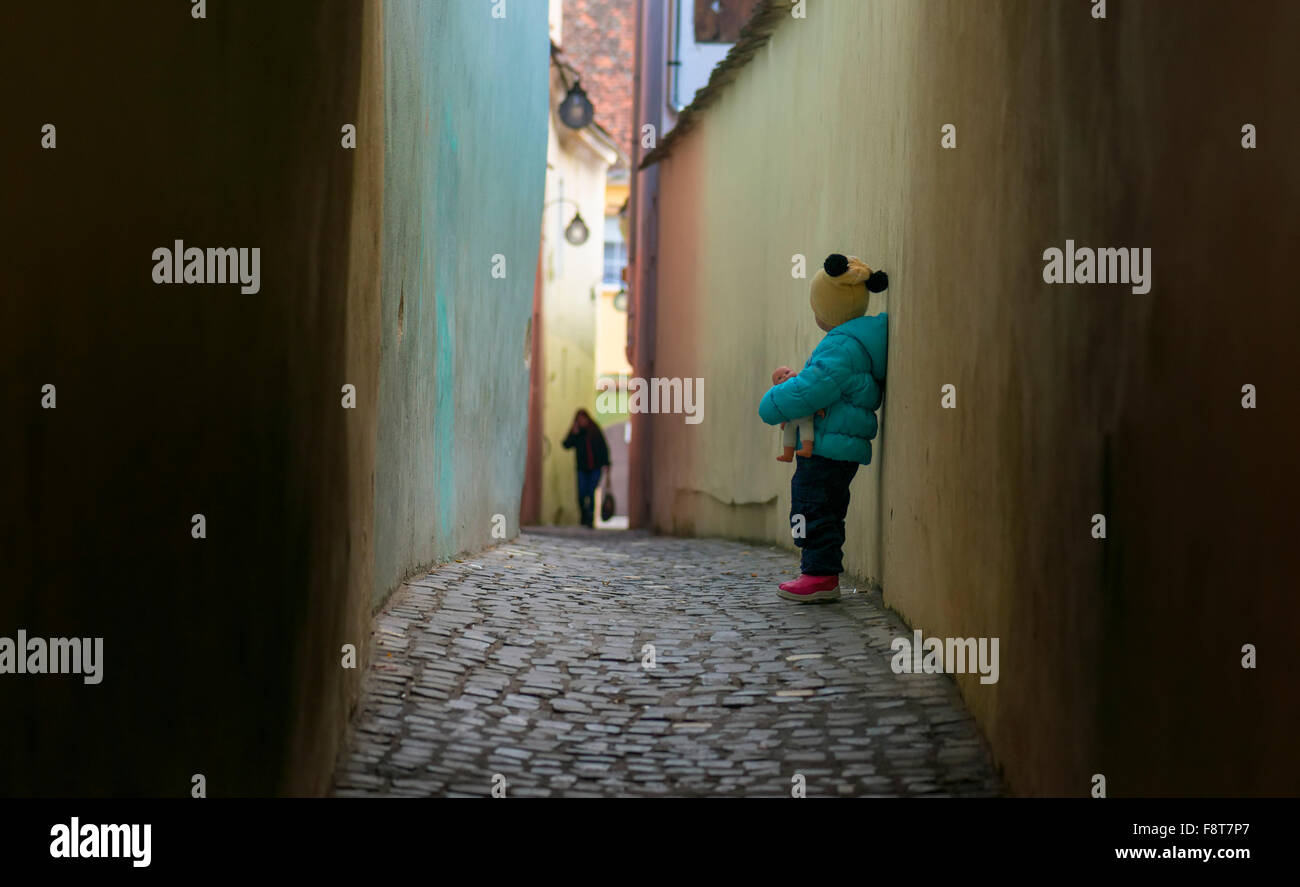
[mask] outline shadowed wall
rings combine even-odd
[[[2,512],[0,634],[104,637],[104,683],[87,687],[75,676],[0,677],[8,723],[0,751],[0,792],[11,793],[189,795],[192,774],[204,774],[210,795],[320,790],[342,717],[336,693],[345,676],[334,652],[360,619],[350,583],[369,573],[368,539],[349,527],[349,511],[367,512],[364,428],[374,420],[373,395],[354,413],[340,408],[340,388],[367,355],[349,344],[348,307],[365,292],[349,289],[349,230],[354,154],[340,147],[340,126],[357,120],[364,6],[351,3],[210,4],[207,20],[193,20],[187,3],[87,4],[75,13],[36,3],[10,8],[8,29],[30,38],[14,42],[6,100],[4,162],[12,174],[0,235],[11,258],[3,264],[4,463],[13,467]],[[260,247],[261,292],[243,295],[235,285],[155,285],[152,251],[177,239],[198,247]],[[287,760],[294,729],[317,734],[305,760]],[[57,125],[57,149],[40,149],[40,126]],[[40,388],[57,385],[57,409],[40,409]],[[190,537],[194,513],[206,516],[207,539]],[[309,686],[321,696],[307,702],[298,693]]]

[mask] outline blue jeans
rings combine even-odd
[[[599,485],[603,469],[598,468],[589,470],[578,469],[577,474],[578,498],[582,525],[589,527],[594,526],[594,494]]]
[[[810,457],[798,456],[791,489],[791,524],[793,528],[796,515],[802,515],[805,523],[805,538],[794,538],[795,545],[802,550],[801,573],[817,576],[838,575],[843,572],[842,549],[845,538],[845,518],[850,498],[849,486],[859,467],[857,462],[834,460],[815,455]]]

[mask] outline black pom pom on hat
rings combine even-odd
[[[823,268],[827,275],[831,277],[839,277],[848,270],[849,264],[847,257],[841,254],[830,254],[824,262]]]
[[[884,291],[888,286],[888,277],[886,273],[882,271],[875,271],[870,275],[866,281],[866,287],[870,293],[878,293]]]

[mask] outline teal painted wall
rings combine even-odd
[[[385,175],[380,380],[375,479],[375,561],[373,601],[376,605],[410,572],[429,563],[492,544],[493,514],[504,514],[510,536],[517,532],[527,424],[528,373],[524,360],[540,229],[547,144],[549,47],[546,3],[509,3],[505,19],[493,19],[489,3],[401,1],[385,3]],[[505,279],[492,277],[494,254],[505,257]]]

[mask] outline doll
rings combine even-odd
[[[776,457],[778,461],[792,462],[796,451],[796,442],[801,445],[797,452],[800,456],[808,457],[813,454],[814,438],[814,424],[813,415],[786,422],[779,424],[783,431],[783,452]],[[774,372],[771,379],[774,386],[796,376],[796,372],[786,366],[780,366]],[[825,410],[818,410],[816,416],[825,416]]]

